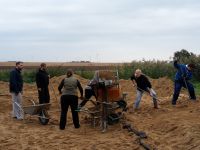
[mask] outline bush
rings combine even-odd
[[[0,71],[0,81],[3,81],[8,82],[9,80],[10,72],[7,70],[4,70]]]

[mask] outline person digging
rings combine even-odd
[[[174,66],[177,70],[175,77],[174,90],[174,92],[172,100],[172,105],[176,105],[177,100],[179,96],[182,86],[183,87],[187,89],[190,97],[190,101],[191,100],[195,101],[196,99],[195,91],[193,85],[188,81],[192,79],[192,71],[195,67],[195,65],[193,64],[187,64],[189,65],[182,64],[178,64],[178,62],[175,58],[174,62]]]
[[[139,69],[137,69],[133,75],[131,77],[132,83],[133,81],[133,85],[134,87],[136,82],[137,87],[136,94],[137,92],[136,96],[135,105],[134,103],[133,109],[136,110],[139,108],[139,105],[143,95],[143,93],[147,92],[148,93],[149,93],[152,98],[155,110],[156,109],[158,109],[157,98],[157,96],[155,92],[152,88],[152,86],[150,82],[147,77],[143,74],[142,75],[142,71]]]

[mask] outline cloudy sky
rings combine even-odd
[[[0,0],[0,61],[22,60],[23,61],[59,61],[86,60],[100,62],[125,62],[134,60],[153,59],[168,60],[173,54],[177,50],[185,49],[196,54],[200,54],[200,0]]]

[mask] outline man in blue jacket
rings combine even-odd
[[[21,72],[23,68],[23,63],[21,62],[16,62],[16,66],[15,69],[13,69],[10,73],[10,79],[9,84],[10,92],[12,97],[13,113],[13,117],[19,119],[23,119],[23,117],[24,117],[21,109],[22,103],[22,97],[23,85],[23,81],[22,77]]]
[[[175,77],[175,84],[173,97],[172,101],[172,105],[176,105],[176,102],[179,96],[181,88],[183,87],[187,89],[189,93],[191,101],[192,100],[196,100],[195,92],[194,89],[193,85],[188,81],[191,79],[192,79],[192,71],[195,67],[194,64],[190,64],[186,65],[182,64],[178,64],[177,60],[174,61],[174,66],[177,70]]]

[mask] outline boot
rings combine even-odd
[[[158,109],[158,106],[157,101],[154,101],[154,108],[157,109]]]

